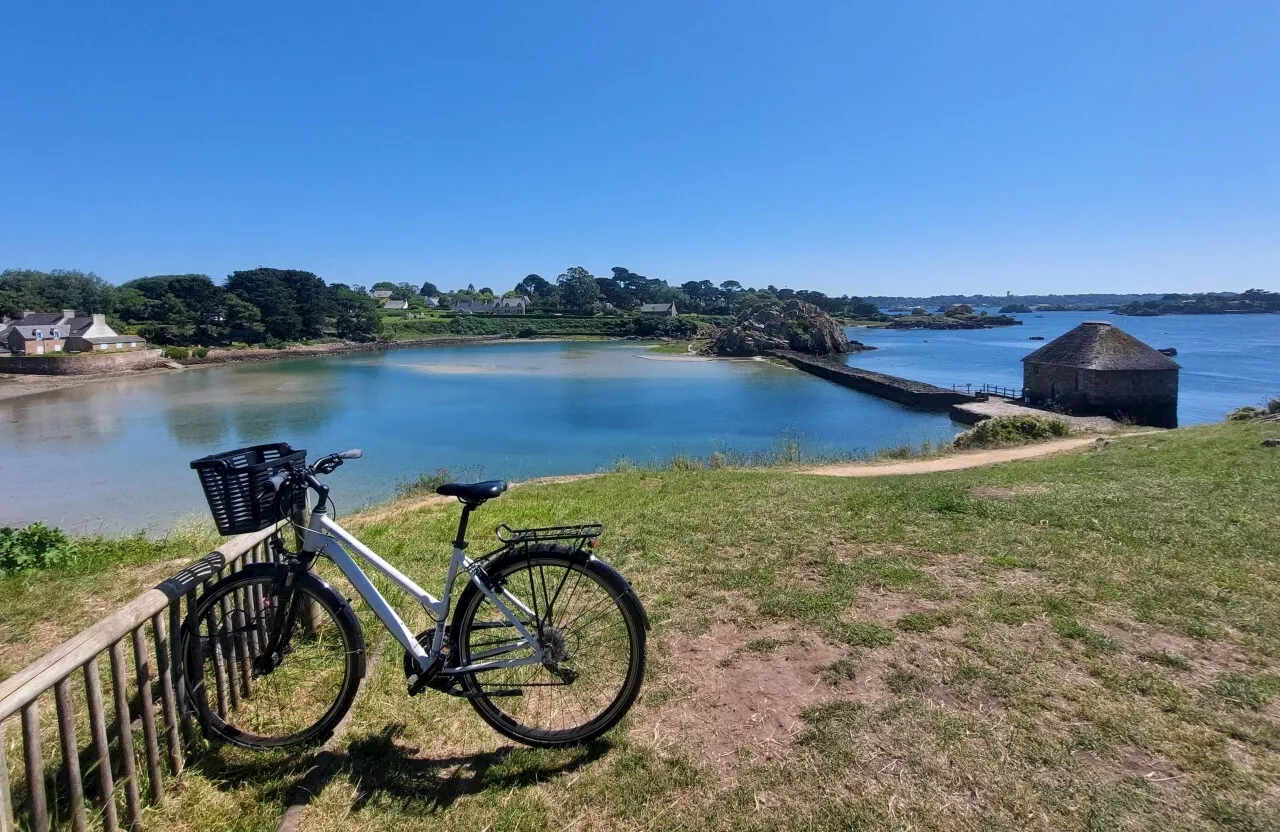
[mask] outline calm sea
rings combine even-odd
[[[345,466],[333,479],[338,508],[347,511],[394,494],[395,483],[444,467],[463,478],[513,478],[595,471],[625,457],[638,462],[663,461],[678,453],[704,456],[716,450],[750,452],[775,448],[791,436],[815,454],[948,440],[959,429],[943,414],[920,414],[763,361],[663,360],[647,356],[647,345],[627,342],[531,342],[430,348],[214,367],[114,381],[0,402],[0,526],[40,520],[79,530],[160,529],[206,509],[189,460],[211,453],[264,442],[284,441],[315,454],[362,446],[365,458]]]
[[[944,415],[919,413],[767,362],[664,360],[647,355],[642,344],[533,342],[442,347],[194,369],[171,374],[108,381],[0,402],[0,526],[39,520],[82,531],[159,530],[206,510],[189,461],[202,455],[263,442],[284,441],[317,454],[359,445],[367,455],[335,475],[335,499],[344,512],[391,496],[396,483],[442,467],[464,478],[499,477],[511,479],[608,469],[623,456],[638,462],[662,461],[677,453],[704,456],[714,451],[769,451],[791,436],[813,453],[859,451],[948,439],[960,429]],[[1231,407],[1280,393],[1280,316],[1117,318],[1118,324],[1157,347],[1177,346],[1182,366],[1181,420],[1185,423],[1218,420]],[[1020,384],[1020,357],[1041,343],[1026,340],[1029,335],[1055,336],[1095,314],[1047,313],[1015,329],[956,332],[851,330],[851,336],[883,348],[850,357],[851,364],[942,384]]]
[[[1022,357],[1045,343],[1028,338],[1042,335],[1048,342],[1086,320],[1106,320],[1156,348],[1175,347],[1180,371],[1179,420],[1182,425],[1219,421],[1232,409],[1247,404],[1255,405],[1280,395],[1280,315],[1223,315],[1138,317],[1118,316],[1103,312],[1062,312],[1015,315],[1024,325],[973,331],[912,331],[857,328],[845,329],[849,337],[881,349],[848,356],[849,365],[947,386],[985,383],[1018,388],[1022,387]]]

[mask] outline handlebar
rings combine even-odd
[[[320,487],[313,478],[317,475],[326,475],[331,473],[343,464],[344,460],[360,459],[363,455],[363,450],[354,448],[343,452],[330,454],[317,460],[313,463],[294,470],[281,470],[268,479],[263,487],[263,494],[278,497],[282,488],[290,481],[301,475],[307,483]]]

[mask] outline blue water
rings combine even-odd
[[[704,456],[717,449],[747,452],[774,449],[789,435],[814,453],[858,450],[949,439],[959,429],[944,414],[921,414],[764,361],[654,360],[642,343],[536,342],[441,347],[193,369],[177,373],[109,381],[0,402],[0,526],[40,520],[79,530],[160,529],[206,509],[189,461],[210,453],[263,442],[285,441],[316,454],[360,445],[366,456],[336,474],[334,496],[341,511],[390,497],[396,483],[444,466],[462,477],[518,478],[599,470],[625,456],[637,462],[668,459],[676,452]]]
[[[1174,347],[1179,351],[1174,360],[1180,364],[1179,421],[1181,425],[1218,421],[1234,408],[1248,404],[1256,405],[1280,394],[1280,315],[1233,315],[1130,317],[1101,312],[1049,312],[1015,315],[1024,325],[985,330],[933,331],[846,328],[849,337],[881,349],[849,355],[846,363],[870,370],[912,378],[944,386],[987,383],[1022,388],[1022,357],[1086,320],[1107,320],[1156,348]],[[1034,335],[1044,336],[1045,342],[1027,340]]]
[[[600,470],[625,457],[638,462],[662,461],[677,453],[704,456],[715,450],[766,451],[792,436],[813,453],[860,451],[949,439],[960,428],[943,415],[916,412],[764,361],[657,360],[640,343],[524,342],[418,349],[213,367],[109,381],[0,401],[0,527],[39,520],[82,531],[161,529],[206,510],[189,460],[211,453],[263,442],[284,441],[317,454],[360,445],[366,457],[341,469],[334,482],[339,509],[349,510],[393,495],[395,483],[444,467],[464,478],[497,477],[512,479]],[[1229,409],[1280,394],[1280,316],[1113,317],[1116,324],[1156,347],[1176,346],[1181,365],[1180,423],[1219,421]],[[857,366],[943,385],[987,383],[1021,387],[1021,357],[1044,342],[1026,340],[1037,333],[1050,340],[1084,320],[1109,317],[1103,313],[1044,313],[1015,328],[953,332],[852,329],[849,336],[882,348],[847,358]]]

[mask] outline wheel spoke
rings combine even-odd
[[[525,742],[561,742],[595,733],[593,727],[605,719],[605,728],[621,714],[613,707],[629,692],[633,696],[638,683],[639,656],[633,639],[641,624],[631,619],[606,583],[578,562],[546,555],[511,560],[500,574],[508,585],[527,588],[536,619],[531,624],[555,665],[532,664],[473,673],[468,683],[474,695],[473,705],[499,730]],[[491,629],[510,626],[502,612],[481,595],[472,596],[459,635],[460,660],[470,664],[472,655],[514,642],[512,638],[493,639]],[[484,695],[518,689],[520,696]]]
[[[206,603],[211,612],[203,618],[198,636],[203,667],[191,669],[201,674],[206,688],[213,682],[217,712],[211,715],[211,727],[225,738],[247,745],[281,745],[307,737],[315,726],[326,724],[348,690],[355,644],[348,643],[344,628],[327,606],[305,589],[299,588],[301,611],[290,633],[282,635],[282,643],[287,645],[278,664],[268,672],[261,672],[259,662],[275,629],[275,616],[284,612],[272,578],[264,576],[233,584]]]

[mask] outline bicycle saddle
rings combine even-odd
[[[493,480],[469,484],[459,483],[444,484],[436,488],[436,493],[445,496],[456,497],[464,503],[479,504],[502,494],[508,487],[506,481]]]

